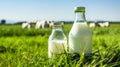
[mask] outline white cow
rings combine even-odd
[[[49,26],[51,29],[54,25],[54,22],[52,21],[50,21]]]
[[[30,23],[24,22],[26,23],[22,23],[22,28],[25,29],[23,28],[28,28],[28,30],[31,26]]]
[[[43,28],[48,28],[49,26],[49,22],[47,21],[37,21],[36,24],[36,29]]]
[[[95,27],[97,25],[95,23],[91,23],[90,22],[89,27]]]
[[[109,22],[105,22],[104,24],[106,28],[107,27],[110,25]]]
[[[108,27],[109,26],[109,22],[105,22],[103,23],[97,23],[101,26],[99,27]]]

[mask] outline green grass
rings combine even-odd
[[[91,28],[93,34],[92,41],[92,56],[86,57],[85,58],[84,54],[81,56],[74,54],[71,55],[66,53],[64,54],[59,55],[57,59],[50,61],[48,58],[48,38],[51,32],[51,29],[41,29],[37,30],[33,28],[31,29],[21,29],[20,25],[0,25],[0,67],[54,67],[52,66],[61,67],[87,67],[85,66],[90,67],[112,67],[116,66],[119,67],[120,65],[120,25],[111,24],[110,27],[106,28],[96,27],[98,28]],[[66,24],[63,28],[64,32],[68,38],[68,34],[72,26],[71,24]]]

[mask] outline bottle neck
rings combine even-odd
[[[76,12],[75,15],[76,16],[75,21],[77,23],[85,23],[86,22],[85,13],[86,12]]]

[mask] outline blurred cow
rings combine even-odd
[[[52,21],[49,22],[49,26],[51,29],[54,25],[54,22]]]
[[[91,23],[90,22],[89,27],[95,27],[97,25],[95,23]]]
[[[23,28],[28,28],[28,30],[31,26],[30,23],[24,22],[26,23],[22,23],[22,28],[25,29]]]
[[[36,24],[36,29],[43,28],[48,28],[49,27],[49,23],[51,22],[48,21],[37,21]]]
[[[51,21],[37,21],[36,24],[36,29],[43,28],[51,28],[55,25],[56,25],[57,22]],[[63,28],[64,23],[65,22],[61,22],[60,24]],[[58,21],[58,23],[59,23],[59,22]]]
[[[98,23],[100,27],[109,27],[109,22],[105,22],[103,23]]]

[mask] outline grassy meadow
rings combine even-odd
[[[92,37],[92,56],[88,57],[83,56],[85,55],[80,56],[76,55],[70,55],[66,53],[65,54],[61,54],[58,58],[52,61],[51,62],[48,58],[48,38],[51,33],[52,28],[42,29],[37,29],[33,28],[29,29],[23,29],[22,30],[21,25],[0,25],[0,67],[81,67],[116,67],[114,66],[119,67],[120,65],[120,24],[110,24],[110,27],[103,28],[99,27],[94,28],[90,28],[92,32],[93,36]],[[68,34],[72,26],[72,24],[65,24],[63,28],[64,32],[68,38]]]

